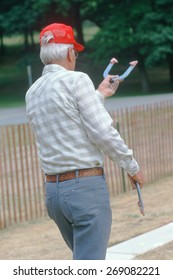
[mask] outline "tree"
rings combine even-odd
[[[0,53],[3,54],[5,53],[5,49],[3,41],[3,22],[4,18],[3,20],[3,15],[0,15]]]
[[[160,64],[166,61],[168,64],[170,79],[171,84],[173,84],[173,9],[172,0],[156,0],[152,2],[152,6],[150,12],[145,15],[144,19],[140,24],[139,28],[142,30],[144,29],[148,31],[143,34],[141,41],[143,45],[143,51],[147,56],[146,61],[147,65],[151,66]]]
[[[89,1],[81,0],[36,0],[12,0],[6,1],[2,0],[3,4],[2,6],[3,8],[2,12],[5,24],[2,29],[5,34],[9,35],[17,33],[23,33],[25,38],[25,49],[29,48],[28,47],[28,35],[33,39],[32,32],[36,30],[40,31],[41,28],[50,23],[55,22],[63,22],[72,26],[76,29],[77,38],[80,43],[84,44],[83,27],[83,21],[86,19],[90,19],[98,25],[101,26],[110,13],[113,6],[110,4],[118,1],[108,0],[106,4],[103,0],[87,0]],[[98,16],[97,10],[99,10],[102,16]],[[0,29],[1,35],[1,17],[0,19]],[[1,15],[1,9],[0,11],[0,17]],[[8,21],[6,20],[8,17]]]
[[[6,21],[6,33],[10,35],[13,34],[19,33],[24,35],[24,44],[25,50],[28,50],[29,44],[29,36],[31,37],[31,41],[32,45],[34,45],[33,32],[35,28],[35,24],[39,15],[39,12],[33,8],[34,2],[36,1],[32,0],[26,0],[24,1],[18,1],[18,4],[11,7],[9,11],[6,14],[7,19],[8,17],[8,21]]]
[[[142,90],[145,92],[150,90],[149,81],[147,73],[145,66],[145,54],[141,50],[141,38],[143,35],[139,29],[139,24],[143,19],[145,15],[148,11],[150,7],[149,4],[149,0],[142,2],[128,0],[124,0],[115,5],[111,15],[105,23],[105,24],[100,31],[95,37],[93,43],[93,47],[97,41],[97,51],[95,55],[98,61],[102,57],[106,56],[110,58],[116,54],[128,53],[129,57],[131,57],[131,60],[136,59],[140,61],[138,65],[141,75]],[[129,10],[129,4],[131,8],[129,12]]]
[[[18,4],[19,0],[8,0],[10,1],[1,0],[0,11],[0,53],[4,55],[5,49],[3,41],[3,37],[6,31],[5,30],[7,19],[6,21],[7,17],[6,19],[6,13],[8,12],[12,5]]]
[[[34,8],[37,9],[41,10],[40,17],[39,15],[39,20],[40,28],[41,28],[45,25],[55,22],[60,22],[71,25],[75,28],[77,32],[77,36],[80,43],[84,43],[82,24],[81,12],[82,6],[85,2],[84,0],[63,0],[65,1],[59,0],[39,0],[35,2]],[[43,16],[44,13],[44,18]]]
[[[153,66],[168,60],[171,82],[173,83],[173,11],[172,0],[147,0],[143,1],[129,0],[123,0],[121,1],[117,1],[112,10],[112,15],[107,20],[101,30],[94,39],[92,46],[96,46],[97,50],[95,56],[98,60],[106,55],[110,57],[115,55],[117,53],[129,53],[129,56],[139,60],[138,68],[139,68],[141,75],[141,81],[143,92],[150,91],[150,84],[146,69],[146,66]]]
[[[170,78],[173,84],[173,9],[172,0],[147,0],[143,1],[133,0],[77,0],[14,0],[2,0],[0,8],[0,36],[1,50],[3,50],[3,38],[4,34],[24,33],[25,39],[25,49],[28,49],[28,39],[30,35],[32,43],[33,41],[32,31],[38,31],[46,25],[53,22],[63,22],[72,26],[76,29],[78,41],[84,44],[83,31],[83,24],[84,20],[89,19],[100,27],[100,31],[96,36],[92,44],[96,50],[95,54],[95,58],[100,61],[100,59],[113,56],[118,53],[120,54],[128,53],[130,58],[140,60],[138,65],[141,75],[141,79],[143,91],[149,91],[149,81],[146,69],[146,66],[153,66],[167,61],[170,73]]]
[[[33,35],[33,30],[35,29],[34,25],[37,20],[39,13],[38,11],[33,9],[33,6],[35,1],[33,0],[12,0],[6,1],[2,0],[1,2],[0,13],[0,28],[1,46],[1,50],[4,50],[3,40],[3,36],[6,35],[13,35],[18,33],[20,34],[24,34],[24,42],[25,50],[27,50],[29,45],[28,38],[31,37],[31,41],[32,45],[34,44]]]

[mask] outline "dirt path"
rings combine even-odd
[[[144,187],[142,191],[145,208],[146,216],[144,217],[140,215],[137,205],[137,198],[136,191],[132,191],[118,196],[111,200],[113,219],[112,229],[109,246],[113,245],[156,228],[164,225],[173,221],[173,197],[172,193],[173,183],[173,177],[168,177],[168,178],[160,180],[150,185]],[[0,259],[43,259],[41,260],[50,259],[56,259],[63,260],[72,258],[71,252],[66,246],[56,227],[52,221],[47,218],[46,219],[24,224],[17,227],[10,228],[0,231]],[[138,257],[141,259],[173,259],[173,241],[171,243]]]

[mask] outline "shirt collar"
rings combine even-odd
[[[67,70],[63,67],[57,64],[48,64],[50,65],[46,65],[43,69],[42,75],[43,75],[49,72],[66,71],[64,70]]]

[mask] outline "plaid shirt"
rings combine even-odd
[[[31,86],[26,95],[26,108],[28,120],[34,133],[38,150],[39,157],[41,160],[43,170],[45,174],[54,174],[66,172],[71,170],[96,167],[103,167],[104,163],[104,153],[115,162],[133,176],[138,172],[139,168],[137,163],[133,157],[132,150],[129,149],[120,136],[116,129],[113,128],[111,118],[104,106],[104,98],[102,94],[95,90],[93,83],[85,73],[74,71],[69,71],[58,65],[52,64],[44,67],[42,76]]]

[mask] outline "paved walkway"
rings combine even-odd
[[[152,104],[158,102],[169,100],[173,100],[173,93],[169,93],[165,94],[159,94],[143,96],[126,97],[122,97],[110,98],[106,99],[105,106],[108,111],[110,111],[122,108],[127,108],[141,105]],[[23,107],[13,108],[3,108],[5,109],[0,108],[0,126],[6,125],[17,124],[25,123],[27,122],[26,115],[25,106],[21,106]]]
[[[171,241],[173,241],[173,222],[161,227],[147,233],[141,235],[126,241],[118,244],[109,248],[108,247],[106,259],[109,260],[129,260],[133,259],[138,255],[145,253],[158,247],[159,246],[165,245],[167,243]]]
[[[105,106],[107,109],[109,111],[122,108],[131,108],[135,106],[139,106],[144,105],[151,104],[164,101],[171,100],[173,101],[173,93],[168,93],[164,94],[159,94],[149,95],[139,96],[125,97],[107,98],[105,104]]]

